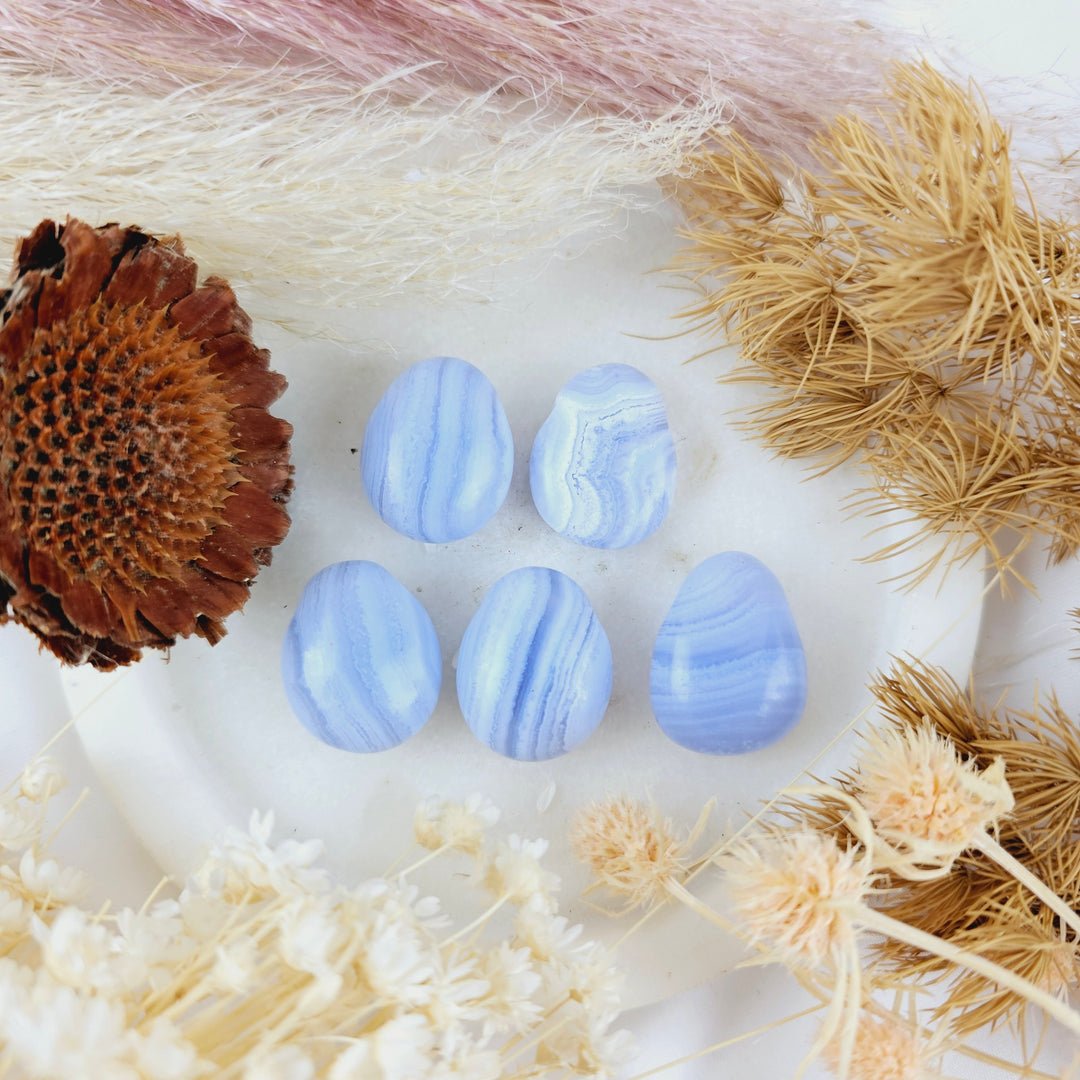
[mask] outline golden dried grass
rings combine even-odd
[[[730,377],[762,384],[772,390],[744,424],[781,456],[816,459],[822,471],[853,460],[867,478],[852,507],[871,514],[898,512],[908,525],[907,539],[884,548],[874,557],[887,558],[931,536],[942,542],[910,577],[919,582],[940,563],[967,562],[985,550],[994,568],[1019,579],[1012,562],[1017,549],[1037,533],[1048,539],[1050,559],[1060,560],[1080,549],[1080,231],[1072,222],[1039,216],[1010,160],[1008,134],[991,114],[976,87],[959,85],[924,63],[897,65],[887,80],[888,107],[871,120],[853,113],[834,119],[813,145],[817,167],[783,176],[741,137],[725,135],[695,160],[690,176],[672,187],[687,213],[689,245],[678,264],[704,291],[681,314],[695,330],[721,335],[739,346],[744,362]]]

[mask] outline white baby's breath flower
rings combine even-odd
[[[282,959],[290,967],[316,975],[332,971],[335,958],[349,937],[348,932],[341,922],[332,904],[324,899],[305,898],[293,901],[276,917],[279,932],[278,949]]]
[[[570,961],[588,949],[588,944],[581,944],[582,925],[571,925],[566,917],[553,913],[547,898],[537,898],[529,901],[518,909],[514,919],[515,941],[529,949],[537,960],[544,962],[552,960]]]
[[[103,925],[89,921],[85,912],[78,908],[70,906],[60,910],[48,925],[35,915],[31,921],[31,932],[41,951],[42,960],[46,968],[59,982],[79,990],[95,990],[107,995],[117,994],[125,983],[116,961],[113,937]]]
[[[209,974],[210,985],[216,992],[231,993],[239,995],[247,993],[252,987],[258,962],[258,944],[249,936],[245,935],[232,939],[227,946],[218,946],[215,951],[215,962]]]
[[[430,850],[449,848],[459,850],[474,856],[482,854],[485,834],[498,820],[500,813],[491,801],[479,794],[472,794],[462,803],[444,802],[436,798],[426,800],[418,806],[414,816],[414,833],[417,843]]]
[[[154,989],[159,989],[170,981],[174,967],[191,954],[195,946],[193,941],[184,934],[179,905],[172,901],[158,904],[148,912],[137,912],[130,909],[123,909],[116,919],[119,936],[115,944],[128,963],[132,987],[145,981]]]
[[[570,1071],[600,1079],[613,1076],[633,1055],[633,1041],[629,1032],[624,1030],[610,1030],[618,1012],[598,1013],[590,1010],[581,1003],[573,1001],[560,1009],[559,1022],[543,1040],[537,1055],[537,1060],[549,1064],[559,1064]]]
[[[489,1030],[495,1032],[510,1030],[523,1033],[534,1023],[543,1010],[536,996],[544,981],[534,965],[531,952],[526,948],[513,948],[509,942],[504,941],[482,955],[479,973],[489,985],[486,1000]]]
[[[484,884],[497,896],[513,903],[523,903],[537,897],[546,897],[559,888],[559,877],[543,868],[539,861],[547,851],[547,841],[541,839],[529,840],[514,834],[500,843],[488,870]]]
[[[498,1080],[503,1071],[500,1053],[485,1047],[470,1035],[466,1028],[459,1024],[453,1024],[439,1032],[441,1036],[431,1075],[434,1080]]]
[[[363,977],[377,999],[409,1006],[423,1006],[431,1000],[432,992],[430,980],[434,972],[432,958],[414,926],[390,921],[381,916],[376,918],[365,936],[365,946],[357,963]]]
[[[431,999],[427,1006],[427,1010],[437,1030],[444,1030],[454,1024],[469,1022],[487,1022],[492,1016],[486,999],[490,988],[489,983],[478,970],[478,958],[463,951],[458,951],[445,957],[437,953],[435,968],[431,980]]]
[[[51,903],[71,903],[82,899],[88,891],[90,883],[85,874],[73,867],[62,868],[54,859],[44,859],[39,862],[31,851],[25,851],[20,860],[17,877],[26,891],[42,906]],[[11,868],[2,867],[0,873]]]
[[[28,931],[31,909],[22,899],[6,889],[0,887],[0,935],[19,936]]]
[[[41,817],[38,807],[20,798],[15,793],[10,793],[0,798],[0,849],[16,852],[25,850],[36,841],[40,833]]]
[[[16,1075],[49,1078],[92,1078],[96,1080],[139,1080],[132,1062],[132,1047],[127,1028],[125,1012],[121,1004],[101,997],[81,995],[69,986],[57,985],[47,971],[33,972],[32,981],[16,976],[10,979],[10,970],[0,970],[0,1042]]]
[[[253,1053],[243,1072],[243,1080],[310,1080],[315,1075],[316,1067],[309,1057],[296,1047],[286,1045],[267,1051]]]
[[[552,961],[542,968],[545,985],[545,997],[549,1004],[569,997],[584,1003],[591,1012],[601,1014],[618,1012],[625,983],[625,977],[615,964],[613,955],[596,942],[589,942],[587,948],[568,961]]]
[[[372,1034],[356,1040],[335,1059],[327,1074],[328,1080],[424,1080],[432,1070],[432,1053],[436,1040],[427,1018],[421,1014],[411,1013],[387,1021]]]
[[[225,874],[222,886],[223,895],[228,899],[239,900],[253,893],[257,896],[273,893],[288,895],[323,892],[329,887],[329,878],[325,870],[310,867],[323,854],[324,846],[320,840],[301,842],[286,839],[273,848],[269,843],[274,827],[274,812],[262,815],[253,810],[246,833],[234,828],[228,829],[222,841],[212,849],[206,862],[195,877],[205,886],[208,878],[223,870]]]
[[[132,1051],[135,1063],[143,1080],[193,1080],[211,1074],[217,1070],[211,1063],[200,1060],[196,1048],[184,1038],[179,1029],[166,1018],[158,1017],[153,1022],[147,1035],[131,1032]]]
[[[67,785],[67,777],[57,762],[45,755],[32,760],[24,769],[20,777],[20,791],[24,797],[34,802],[46,802]]]

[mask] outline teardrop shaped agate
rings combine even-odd
[[[332,747],[357,752],[374,752],[393,748],[417,732],[431,716],[440,692],[442,669],[440,647],[433,623],[421,603],[384,568],[370,561],[345,561],[326,567],[308,582],[286,633],[282,651],[282,676],[292,709],[305,728]]]
[[[663,400],[656,386],[643,373],[626,364],[610,363],[587,369],[569,381],[558,393],[552,410],[534,440],[530,463],[530,484],[537,511],[555,531],[582,544],[605,549],[623,548],[643,541],[657,529],[666,517],[673,497],[676,478],[676,455]]]
[[[808,687],[804,650],[784,590],[772,572],[754,557],[741,552],[725,552],[703,561],[686,579],[660,629],[653,652],[650,675],[652,709],[663,731],[678,744],[693,751],[717,754],[735,754],[760,749],[780,739],[796,724],[804,709]]]
[[[608,639],[583,590],[572,579],[553,569],[527,566],[505,575],[492,586],[465,631],[457,661],[457,687],[460,706],[469,728],[487,746],[505,756],[522,761],[546,760],[567,752],[583,742],[598,726],[607,706],[612,686],[612,655]]]
[[[504,409],[490,380],[472,364],[453,357],[435,357],[412,365],[394,380],[374,409],[364,432],[361,464],[364,487],[375,510],[388,525],[412,539],[439,544],[465,538],[482,528],[503,504],[513,473],[513,440]]]

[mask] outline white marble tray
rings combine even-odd
[[[882,581],[899,567],[856,561],[886,542],[866,519],[849,518],[841,503],[859,480],[851,469],[804,482],[804,467],[772,459],[731,422],[756,396],[752,388],[717,385],[715,377],[734,360],[730,352],[685,364],[703,341],[672,334],[670,315],[690,298],[669,275],[648,274],[677,250],[672,221],[656,215],[634,218],[621,238],[596,246],[574,261],[556,261],[504,289],[496,302],[434,306],[405,300],[380,309],[305,313],[324,328],[325,338],[258,321],[255,332],[291,385],[275,411],[295,424],[296,491],[290,505],[294,527],[220,646],[193,640],[110,677],[82,669],[63,673],[63,686],[84,746],[99,776],[141,840],[168,872],[188,869],[224,824],[245,822],[251,807],[276,810],[281,834],[324,838],[330,865],[350,881],[382,872],[410,844],[413,808],[424,796],[462,797],[477,789],[494,799],[514,830],[551,840],[550,865],[563,876],[566,897],[578,896],[585,881],[566,844],[567,822],[583,801],[613,792],[650,795],[680,822],[691,823],[708,798],[719,800],[714,824],[736,823],[808,765],[867,704],[866,675],[906,652],[933,657],[966,678],[977,633],[983,578],[976,567],[905,593]],[[665,740],[648,710],[648,662],[655,633],[684,576],[703,558],[728,548],[749,551],[774,569],[787,591],[807,649],[810,689],[807,713],[795,731],[775,747],[737,758],[698,757]],[[435,622],[445,659],[444,689],[435,716],[418,736],[391,752],[366,756],[332,750],[311,737],[292,716],[279,680],[280,641],[305,580],[329,562],[359,558],[380,561],[423,601]],[[615,662],[614,696],[600,731],[576,752],[552,762],[518,765],[477,744],[457,711],[452,664],[461,634],[487,588],[504,572],[531,563],[566,571],[585,589],[611,640]],[[516,463],[511,493],[495,520],[472,538],[449,545],[423,545],[398,536],[378,519],[362,492],[358,453],[368,413],[396,373],[417,359],[436,354],[458,355],[482,367],[498,389],[515,435]],[[668,521],[638,547],[612,553],[579,547],[552,534],[531,505],[527,464],[531,441],[563,382],[587,365],[623,361],[645,370],[665,394],[679,460],[678,490]],[[667,911],[623,951],[634,1003],[662,998],[725,968],[739,953],[717,935],[703,936],[693,917]],[[570,912],[594,934],[613,940],[623,928],[580,902]],[[836,746],[817,768],[824,772],[845,759]]]

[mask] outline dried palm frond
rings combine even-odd
[[[698,169],[673,187],[687,213],[689,246],[679,264],[706,291],[681,313],[694,329],[721,334],[739,345],[744,362],[730,377],[773,388],[744,423],[778,455],[815,458],[823,471],[852,460],[868,479],[853,508],[902,516],[908,537],[881,550],[875,557],[894,555],[931,536],[942,546],[911,574],[918,583],[940,563],[967,562],[986,551],[995,569],[1014,573],[1014,555],[1035,533],[1046,537],[1053,561],[1080,550],[1080,231],[1075,224],[1039,215],[1011,163],[1008,135],[972,84],[962,88],[924,63],[895,67],[887,83],[888,106],[872,120],[852,113],[835,119],[814,142],[815,167],[784,179],[747,141],[731,135],[696,158]]]

